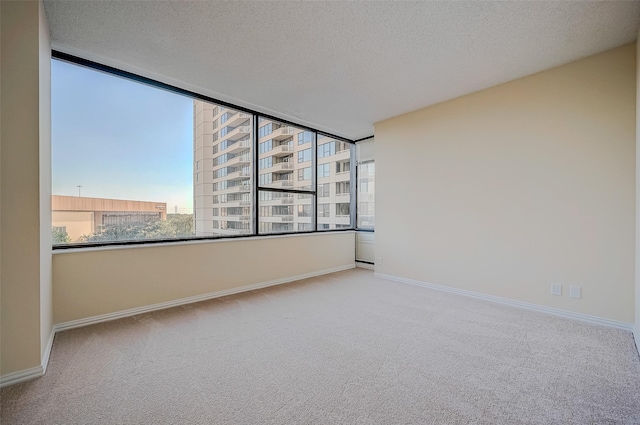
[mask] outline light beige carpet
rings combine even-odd
[[[640,424],[640,361],[630,333],[591,325],[399,283],[375,279],[371,271],[357,269],[272,288],[128,318],[57,334],[46,377],[2,389],[0,417],[1,425],[16,424],[576,424]]]

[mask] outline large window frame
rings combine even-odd
[[[356,230],[357,184],[357,173],[355,149],[356,142],[370,138],[352,140],[279,117],[270,115],[174,86],[129,72],[52,49],[52,59],[62,61],[133,81],[177,94],[229,108],[252,115],[254,136],[252,142],[252,149],[254,173],[255,179],[252,185],[251,194],[253,201],[252,225],[250,234],[193,236],[188,237],[140,240],[104,241],[96,243],[71,243],[54,245],[51,249],[60,250],[78,248],[90,248],[129,245],[142,245],[210,240],[261,237],[266,237],[280,235],[295,235],[304,234],[352,231]],[[313,133],[311,147],[311,166],[312,181],[310,190],[264,188],[258,183],[259,159],[259,118],[271,120],[298,128]],[[318,162],[317,140],[319,135],[325,136],[351,145],[350,166],[350,184],[351,190],[350,227],[346,228],[326,229],[319,229],[318,222],[318,179],[316,171]],[[312,230],[297,230],[280,233],[259,233],[259,192],[265,191],[308,194],[313,196],[312,209]]]

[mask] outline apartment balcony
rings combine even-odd
[[[294,201],[294,196],[283,196],[285,197],[280,197],[274,198],[267,200],[260,200],[260,205],[266,206],[281,205],[293,205]]]
[[[233,158],[227,161],[224,165],[229,166],[245,164],[249,164],[251,161],[251,155],[245,154],[244,155],[240,155]]]
[[[216,217],[216,219],[230,221],[236,222],[243,221],[250,221],[251,217],[248,215],[226,215],[228,216],[224,216]]]
[[[251,148],[251,140],[243,140],[232,144],[226,148],[220,151],[222,153],[234,153]]]
[[[348,192],[344,193],[336,193],[335,198],[341,202],[345,202],[349,200],[350,198],[350,193]]]
[[[275,215],[274,213],[273,217],[276,218],[280,217],[281,222],[293,222],[294,218],[294,216],[292,215]]]
[[[251,187],[250,184],[246,183],[248,184],[242,184],[235,186],[229,187],[223,191],[227,193],[240,193],[249,192]]]
[[[274,140],[283,140],[289,137],[293,136],[293,135],[295,131],[293,127],[287,126],[283,126],[273,131],[269,137]]]
[[[281,163],[274,164],[273,167],[273,172],[278,172],[283,171],[287,172],[293,170],[295,165],[293,162],[279,162]]]
[[[230,173],[228,173],[225,177],[226,180],[230,180],[245,179],[250,177],[252,172],[248,169],[244,169],[242,170],[237,171]]]
[[[290,180],[286,179],[284,180],[275,180],[271,183],[267,185],[268,187],[279,188],[289,188],[293,186],[294,185],[293,180]]]
[[[290,155],[294,150],[293,145],[291,144],[286,143],[275,147],[270,151],[269,151],[267,156],[269,155],[278,157]]]
[[[347,171],[345,172],[336,173],[335,176],[335,181],[338,182],[342,182],[349,181],[351,175],[349,171]]]
[[[249,119],[253,116],[252,115],[247,113],[241,112],[237,112],[227,119],[227,121],[222,125],[235,126],[242,124],[248,119]]]
[[[242,206],[250,206],[252,202],[253,201],[247,200],[241,200],[240,202],[239,200],[239,205]]]
[[[240,126],[232,130],[225,136],[224,137],[228,140],[237,140],[241,138],[249,135],[251,130],[251,126]]]

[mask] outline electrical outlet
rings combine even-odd
[[[569,290],[569,296],[572,298],[581,299],[581,288],[580,286],[570,285]]]
[[[560,284],[552,284],[551,287],[551,293],[552,295],[561,296],[562,294],[562,285]]]

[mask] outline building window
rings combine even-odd
[[[310,180],[311,178],[311,167],[306,167],[306,168],[298,170],[298,181],[306,180]]]
[[[298,163],[301,163],[311,161],[311,150],[310,148],[298,152]]]
[[[324,143],[318,146],[318,158],[321,158],[333,155],[335,155],[335,141],[331,141],[331,142]]]
[[[350,186],[349,182],[337,182],[336,185],[336,195],[350,194]]]
[[[259,138],[263,138],[272,133],[273,129],[273,124],[271,123],[269,123],[265,125],[260,127],[259,130]]]
[[[304,144],[312,142],[314,133],[309,131],[304,131],[298,134],[298,145]]]
[[[337,203],[336,206],[336,216],[349,216],[350,214],[350,204],[348,203]]]
[[[330,184],[328,183],[324,183],[326,184],[319,184],[318,187],[318,197],[329,197],[330,195]]]
[[[330,169],[329,164],[322,164],[318,165],[318,176],[319,178],[328,177],[330,176]]]
[[[312,207],[309,203],[305,205],[298,205],[298,217],[311,217],[312,213]]]
[[[261,154],[272,150],[273,146],[273,142],[272,140],[268,140],[259,144],[259,153]]]
[[[329,217],[330,215],[330,204],[318,204],[318,217]]]
[[[336,173],[346,172],[350,171],[350,162],[348,161],[342,161],[340,162],[336,162]]]

